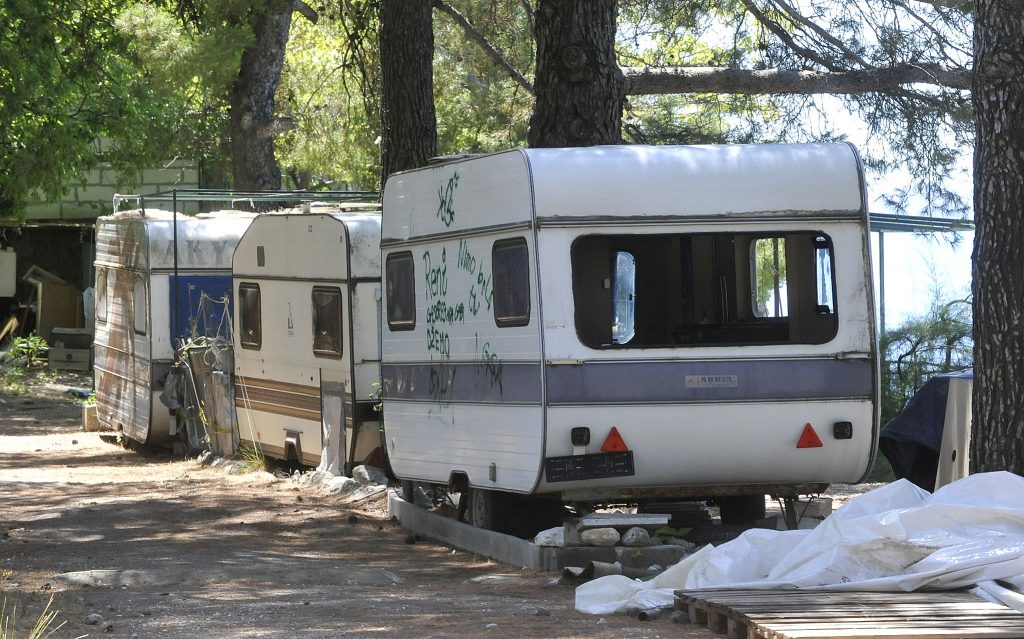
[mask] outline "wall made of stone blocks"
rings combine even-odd
[[[27,219],[32,220],[89,220],[112,212],[112,200],[115,193],[150,194],[175,188],[194,189],[199,187],[198,163],[190,159],[175,159],[160,164],[157,168],[145,169],[137,175],[127,177],[116,171],[107,163],[102,163],[86,174],[84,183],[78,182],[69,185],[67,193],[61,201],[53,203],[36,203],[27,207]],[[161,203],[153,205],[157,208],[170,208],[170,204]],[[116,186],[127,183],[133,186]]]

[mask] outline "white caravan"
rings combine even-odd
[[[137,443],[166,446],[177,433],[176,424],[159,397],[175,357],[175,340],[190,337],[196,324],[205,335],[218,328],[225,339],[230,326],[222,316],[202,317],[199,306],[203,295],[217,300],[230,293],[232,251],[253,217],[246,213],[228,211],[192,217],[153,209],[140,209],[98,218],[96,232],[94,365],[98,420],[104,429],[118,431]]]
[[[350,474],[352,467],[364,462],[383,467],[379,413],[375,410],[379,365],[378,340],[380,277],[380,212],[347,211],[335,206],[314,206],[311,213],[269,213],[257,217],[240,242],[233,257],[233,285],[237,307],[234,335],[235,371],[235,401],[241,440],[275,458],[289,459],[339,474]]]
[[[641,147],[637,146],[515,150],[440,164],[391,176],[384,189],[382,248],[385,275],[381,362],[386,445],[392,470],[401,480],[469,489],[471,521],[492,528],[516,495],[556,497],[574,503],[636,503],[710,497],[739,519],[763,512],[765,494],[787,497],[821,491],[829,482],[857,482],[871,469],[877,434],[878,368],[870,273],[868,219],[861,163],[854,148],[844,144]]]

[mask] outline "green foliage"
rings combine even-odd
[[[369,110],[364,96],[360,67],[352,58],[353,53],[346,48],[349,35],[344,24],[336,20],[321,20],[315,26],[297,14],[293,19],[290,41],[276,101],[279,112],[295,121],[296,128],[277,138],[275,145],[278,159],[293,188],[314,190],[319,188],[369,190],[377,187],[379,176],[379,149],[375,142],[380,130],[376,112]],[[364,60],[365,65],[376,65],[376,60]]]
[[[134,183],[138,168],[174,153],[178,146],[176,125],[184,117],[181,102],[153,87],[134,52],[131,37],[114,24],[130,4],[128,0],[55,0],[48,2],[11,0],[0,5],[0,88],[0,216],[20,215],[30,199],[57,199],[69,183],[100,161],[107,161],[119,176],[119,187]],[[96,146],[97,139],[105,141],[101,147]]]
[[[435,38],[434,85],[438,130],[438,150],[441,155],[490,152],[525,145],[528,122],[533,110],[533,97],[492,60],[466,33],[464,29],[447,16],[435,11],[434,26]],[[510,0],[482,2],[450,2],[495,48],[510,64],[532,82],[535,52],[530,20],[521,3]]]
[[[937,300],[926,314],[909,318],[896,328],[885,332],[880,341],[880,349],[883,359],[882,376],[882,424],[887,423],[901,411],[911,396],[933,375],[970,368],[973,363],[973,345],[972,332],[973,320],[972,305],[969,299],[947,301]]]
[[[22,357],[26,358],[29,365],[34,364],[39,356],[49,350],[49,346],[45,340],[33,333],[26,337],[17,337],[12,339],[9,353],[12,358],[17,359]]]

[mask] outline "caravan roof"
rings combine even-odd
[[[474,170],[489,173],[488,179],[457,185],[460,201],[478,197],[487,202],[515,202],[516,219],[501,218],[506,222],[529,220],[531,207],[537,221],[588,218],[653,220],[670,216],[707,217],[787,211],[795,215],[866,211],[866,200],[859,158],[854,148],[847,144],[784,144],[776,145],[613,146],[549,149],[520,149],[444,163],[390,176],[385,193],[384,239],[402,239],[438,232],[434,211],[413,211],[416,185],[409,178],[418,173],[422,179],[436,172],[437,180],[446,180],[464,164],[473,162]],[[444,230],[451,231],[479,226],[478,220],[460,217]],[[404,215],[390,215],[405,208]]]
[[[251,213],[239,211],[222,211],[194,217],[155,209],[122,212],[97,219],[97,264],[142,269],[231,269],[232,250],[255,215]],[[116,228],[127,228],[127,231],[107,231]],[[175,243],[177,247],[177,261],[175,261]]]

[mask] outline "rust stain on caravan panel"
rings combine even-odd
[[[106,322],[97,322],[96,349],[96,387],[99,419],[108,429],[121,430],[132,439],[145,443],[149,433],[149,416],[148,365],[143,372],[138,365],[135,345],[133,296],[134,272],[145,267],[148,262],[144,251],[145,227],[136,220],[125,223],[104,224],[100,233],[101,243],[97,261],[109,265],[105,272],[106,280]]]

